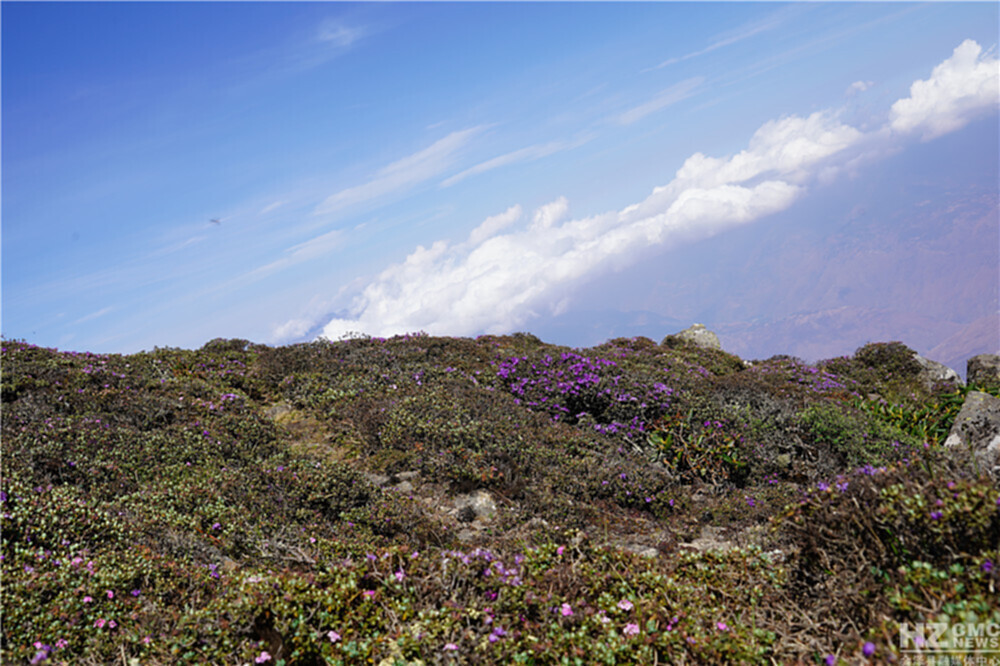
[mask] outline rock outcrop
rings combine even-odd
[[[1000,473],[1000,399],[981,391],[970,391],[945,442],[946,447],[966,447],[973,459],[974,464],[978,471],[995,474]]]
[[[921,367],[921,371],[920,375],[921,379],[928,389],[941,382],[951,382],[959,385],[963,384],[960,376],[956,371],[941,363],[923,357],[918,354],[914,354],[914,359]]]
[[[1000,354],[982,354],[969,358],[967,362],[967,380],[970,385],[975,385],[981,387],[1000,387]]]
[[[669,336],[662,342],[670,346],[671,342],[689,343],[704,348],[720,350],[722,349],[718,336],[712,331],[706,328],[703,324],[695,323],[690,327],[678,333]]]

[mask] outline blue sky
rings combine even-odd
[[[874,206],[881,212],[850,239],[860,244],[908,210],[949,210],[974,198],[987,218],[997,209],[998,13],[997,3],[359,3],[2,3],[2,319],[3,336],[66,349],[127,352],[159,346],[196,347],[215,337],[238,337],[274,344],[358,331],[379,336],[418,330],[447,335],[539,331],[554,342],[591,345],[613,335],[643,334],[702,315],[731,334],[732,346],[749,354],[763,349],[739,343],[751,329],[820,309],[816,294],[761,282],[761,270],[775,271],[789,259],[768,235],[785,225],[822,228],[806,249],[822,255],[834,235],[831,208],[843,207],[842,221]],[[725,266],[713,264],[724,246],[700,262],[704,288],[674,293],[679,280],[656,280],[656,266],[675,266],[728,237],[756,259],[717,278],[743,258],[730,246]],[[950,335],[997,311],[995,288],[961,312],[941,311]],[[863,305],[897,312],[915,278],[890,275],[884,303]],[[751,314],[724,307],[736,286],[761,305]],[[976,193],[923,186],[965,172]],[[974,251],[987,268],[1000,252],[988,242]],[[838,294],[873,290],[840,282]],[[651,325],[626,330],[640,312]],[[875,334],[855,323],[852,337]]]

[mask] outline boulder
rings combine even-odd
[[[965,447],[973,458],[974,463],[979,472],[997,473],[1000,466],[1000,399],[980,391],[969,392],[961,409],[945,442],[946,447]]]
[[[918,354],[914,354],[914,359],[921,367],[920,378],[928,389],[941,382],[950,382],[959,385],[963,384],[961,378],[956,371],[941,363],[923,357]]]
[[[1000,386],[1000,354],[981,354],[970,358],[967,360],[967,380],[970,385],[974,385],[982,387],[996,387]]]
[[[496,514],[497,509],[496,502],[488,491],[480,489],[471,493],[456,496],[453,501],[457,518],[462,522],[472,522],[478,520],[488,520]]]
[[[713,332],[700,323],[695,323],[690,327],[680,332],[668,337],[664,342],[673,341],[678,341],[695,345],[704,348],[720,350],[722,349],[718,336]]]

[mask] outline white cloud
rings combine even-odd
[[[846,95],[850,97],[869,90],[875,83],[871,81],[860,81],[860,80],[852,83],[845,92]]]
[[[790,117],[764,125],[752,138],[748,149],[726,159],[712,159],[699,154],[686,161],[670,184],[653,191],[645,200],[622,210],[586,218],[566,220],[569,204],[563,196],[537,209],[525,224],[519,205],[484,221],[471,232],[467,242],[453,246],[444,241],[416,248],[401,264],[390,266],[360,292],[351,309],[352,317],[335,318],[324,327],[323,336],[335,340],[353,331],[385,336],[420,330],[435,334],[464,335],[515,330],[537,315],[567,308],[567,297],[581,281],[612,271],[650,253],[709,236],[787,208],[802,191],[809,174],[817,170],[824,160],[858,141],[860,133],[839,123],[829,114],[815,114],[807,118]]]
[[[934,68],[929,79],[915,81],[910,88],[910,96],[899,100],[892,106],[890,114],[890,125],[893,130],[903,133],[920,132],[925,141],[958,129],[985,111],[997,109],[1000,104],[1000,61],[995,57],[985,57],[979,44],[972,40],[966,40],[954,50],[952,56]]]
[[[457,152],[466,145],[473,136],[482,130],[481,126],[454,132],[436,142],[423,150],[403,158],[379,170],[373,178],[365,183],[342,190],[326,198],[314,211],[318,214],[329,213],[410,187],[441,174],[453,164]]]
[[[686,79],[662,91],[654,98],[623,113],[618,116],[618,122],[624,125],[633,123],[651,114],[692,96],[704,82],[704,77],[699,76]]]
[[[568,200],[564,197],[560,197],[555,201],[545,205],[536,210],[533,219],[532,230],[543,230],[553,227],[559,220],[563,218],[568,210]]]
[[[471,232],[469,236],[468,243],[472,245],[477,245],[515,223],[522,216],[522,209],[518,204],[507,209],[504,213],[494,216],[488,218]]]

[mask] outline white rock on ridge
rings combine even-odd
[[[722,346],[716,333],[706,328],[703,324],[695,323],[690,327],[670,337],[690,343],[700,347],[705,348],[721,350]]]

